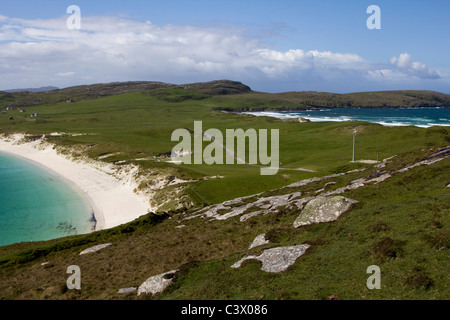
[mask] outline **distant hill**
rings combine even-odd
[[[310,106],[321,107],[431,107],[450,106],[450,95],[444,94],[439,92],[418,90],[400,90],[398,91],[360,92],[359,93],[339,94],[320,92],[291,92],[279,94],[274,94],[274,96]]]
[[[248,93],[252,92],[251,88],[245,85],[240,82],[227,80],[215,80],[217,81],[206,82],[202,82],[190,84],[183,85],[184,88],[189,90],[196,91],[207,94],[212,95],[224,95],[237,94]]]
[[[156,90],[175,88],[207,95],[209,96],[220,95],[230,95],[248,93],[253,92],[249,87],[237,81],[223,80],[202,83],[184,84],[181,85],[150,81],[117,82],[75,86],[66,88],[49,91],[34,92],[25,90],[12,92],[0,92],[0,107],[4,107],[9,105],[25,107],[29,106],[62,102],[73,102],[123,94],[137,92],[143,92],[150,93]]]
[[[143,92],[169,102],[179,102],[191,99],[202,99],[215,97],[213,103],[218,110],[238,111],[287,110],[293,110],[309,108],[358,107],[366,108],[371,107],[450,107],[450,95],[432,91],[410,90],[366,92],[343,94],[309,91],[274,93],[257,92],[241,82],[228,80],[216,80],[208,82],[200,82],[180,85],[153,81],[138,81],[105,83],[75,86],[61,89],[53,87],[45,87],[34,89],[25,89],[9,90],[5,92],[0,92],[0,107],[13,106],[22,107],[63,102],[73,102],[136,92]]]
[[[450,107],[450,95],[445,94],[433,91],[413,90],[400,90],[398,91],[360,92],[356,93],[342,94],[323,92],[307,91],[276,93],[252,92],[245,94],[240,94],[236,96],[236,101],[229,100],[229,103],[223,103],[215,109],[221,110],[234,111],[293,110],[323,108],[371,108],[375,107],[382,108],[415,107],[413,108],[430,107]]]
[[[60,88],[51,86],[47,86],[45,87],[35,88],[31,88],[17,89],[5,90],[4,92],[12,93],[19,92],[45,92],[54,90],[58,90]]]

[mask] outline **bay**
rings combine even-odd
[[[5,153],[0,153],[0,246],[19,242],[48,240],[76,234],[82,234],[90,232],[95,228],[95,219],[90,204],[76,187],[52,171],[31,161]]]

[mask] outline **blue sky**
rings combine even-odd
[[[61,1],[5,0],[0,5],[0,74],[0,89],[48,85],[62,87],[87,83],[136,80],[150,80],[181,83],[229,78],[247,83],[255,90],[275,92],[298,90],[309,90],[343,92],[403,89],[426,89],[450,93],[450,62],[449,58],[450,2],[446,0],[420,1],[351,0],[347,1],[319,0],[299,0],[183,1],[179,0],[151,1],[132,0],[126,1],[81,0]],[[74,4],[81,8],[81,30],[68,30],[65,24],[67,7]],[[374,4],[381,8],[381,30],[369,30],[366,25],[367,7]]]

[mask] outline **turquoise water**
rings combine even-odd
[[[19,242],[47,240],[75,234],[87,233],[93,230],[95,223],[90,205],[79,191],[66,181],[62,179],[55,173],[30,161],[4,153],[0,153],[0,246]]]
[[[407,126],[409,125],[421,127],[442,126],[450,126],[450,107],[444,108],[340,108],[313,110],[270,112],[243,112],[246,114],[251,114],[259,116],[267,116],[279,118],[288,118],[303,117],[313,122],[332,121],[353,121],[357,120],[378,123],[387,126]]]

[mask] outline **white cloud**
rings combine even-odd
[[[113,17],[82,17],[82,30],[69,30],[66,26],[66,16],[47,20],[26,20],[0,16],[0,88],[27,87],[44,84],[61,86],[99,82],[135,80],[153,80],[180,83],[226,78],[247,82],[263,83],[289,82],[301,91],[305,85],[332,83],[357,83],[363,80],[399,80],[405,75],[413,75],[422,79],[436,79],[440,75],[421,63],[413,61],[407,53],[391,59],[391,65],[379,66],[365,60],[357,54],[326,51],[305,51],[297,48],[285,51],[273,50],[255,39],[245,36],[245,31],[232,27],[205,28],[175,25],[157,26],[147,21],[141,22]]]
[[[420,62],[413,61],[411,55],[407,53],[403,53],[398,56],[400,57],[395,57],[395,56],[390,59],[390,63],[396,67],[400,71],[406,74],[418,77],[422,79],[439,79],[440,75],[437,71],[429,69],[426,65]]]
[[[72,76],[76,74],[75,72],[60,72],[62,73],[58,73],[57,76],[62,77],[68,77]]]

